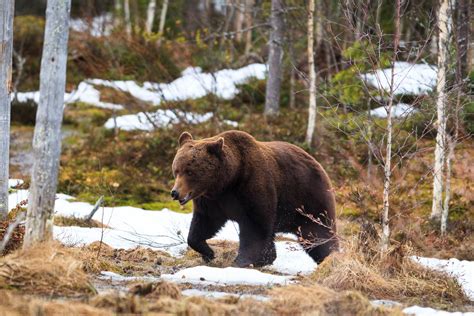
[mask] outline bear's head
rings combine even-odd
[[[211,196],[217,193],[223,181],[221,170],[225,168],[224,157],[224,137],[199,140],[193,140],[192,135],[187,132],[183,132],[179,138],[179,148],[173,161],[172,168],[173,174],[175,178],[175,183],[171,192],[171,195],[174,200],[178,200],[182,206],[191,200],[203,196]]]

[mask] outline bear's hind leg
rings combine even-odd
[[[238,256],[235,260],[235,265],[239,267],[247,267],[251,265],[258,267],[271,264],[276,258],[276,252],[273,233],[267,232],[268,233],[262,232],[260,228],[251,221],[250,220],[243,223],[239,223],[240,231],[239,237],[240,241]]]
[[[311,222],[300,226],[298,230],[297,234],[300,240],[300,243],[305,250],[313,259],[316,263],[320,263],[332,252],[338,248],[337,238],[334,233],[332,233],[330,229],[323,227],[319,224]]]

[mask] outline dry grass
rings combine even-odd
[[[45,243],[26,250],[20,250],[0,259],[0,288],[12,289],[16,289],[20,290],[24,293],[39,294],[53,296],[78,296],[90,294],[95,291],[89,282],[88,277],[84,271],[82,262],[75,257],[74,251],[56,243]]]
[[[162,251],[141,247],[130,249],[115,249],[104,243],[99,242],[95,242],[82,248],[76,249],[77,254],[84,263],[84,268],[86,272],[95,274],[104,271],[112,271],[120,274],[135,275],[151,275],[158,276],[163,272],[169,272],[174,263],[179,260]]]
[[[19,225],[14,229],[9,241],[8,242],[3,252],[4,253],[0,252],[0,257],[9,253],[21,247],[23,242],[23,237],[25,233],[25,228],[23,225]],[[10,224],[15,221],[14,219],[10,221],[0,221],[0,241],[2,241],[7,230]]]
[[[346,243],[343,253],[332,253],[315,271],[311,277],[312,281],[337,291],[354,290],[359,291],[373,299],[389,299],[411,304],[421,304],[441,308],[451,308],[468,304],[469,301],[457,281],[448,275],[425,268],[413,262],[408,256],[411,250],[408,246],[401,244],[392,248],[389,253],[384,256],[368,251],[363,251],[352,243]]]
[[[351,291],[347,291],[340,293],[318,285],[307,286],[297,285],[274,289],[271,294],[273,295],[272,307],[278,314],[295,315],[293,314],[306,315],[310,314],[315,315],[402,315],[401,311],[396,309],[390,309],[373,306],[368,299],[358,292]]]
[[[49,301],[31,297],[21,296],[10,291],[0,290],[0,315],[22,316],[29,315],[35,316],[40,315],[81,315],[85,316],[102,315],[112,315],[112,313],[106,310],[98,309],[82,303],[67,301]]]
[[[83,218],[81,218],[73,216],[65,216],[58,215],[54,216],[54,225],[59,226],[68,226],[89,227],[95,227],[102,228],[100,227],[106,228],[107,226],[95,220],[92,220],[88,221]]]
[[[210,262],[205,265],[216,267],[227,267],[231,266],[233,262],[237,255],[239,245],[237,242],[222,240],[211,240],[207,242],[211,246],[215,253],[215,259]],[[203,260],[202,259],[200,254],[191,249],[188,249],[183,257],[182,264],[188,267],[205,264]]]

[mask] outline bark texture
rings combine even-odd
[[[124,9],[125,25],[127,36],[130,37],[132,32],[132,28],[130,14],[130,7],[129,0],[124,0]]]
[[[9,168],[9,145],[11,102],[10,98],[12,81],[12,58],[13,34],[14,0],[3,0],[0,4],[0,220],[7,217],[8,211],[8,190]]]
[[[451,27],[451,20],[449,4],[449,0],[441,0],[438,15],[438,26],[439,30],[438,43],[438,68],[436,92],[437,92],[437,99],[436,103],[437,109],[437,132],[435,150],[435,158],[433,172],[433,189],[432,210],[430,218],[434,220],[440,220],[442,211],[443,178],[446,150],[446,105],[447,101],[446,88],[446,79],[448,52],[449,35]]]
[[[268,70],[268,77],[266,86],[265,115],[270,116],[277,115],[279,111],[280,93],[281,84],[282,62],[283,52],[282,47],[284,35],[283,8],[282,0],[271,0],[271,31],[269,45]]]
[[[307,33],[308,38],[307,51],[308,57],[309,79],[309,106],[308,123],[305,142],[311,147],[312,142],[316,123],[316,112],[317,108],[316,99],[316,75],[314,65],[314,20],[315,0],[310,0],[308,8]]]
[[[148,4],[147,11],[147,17],[145,27],[145,29],[147,33],[151,33],[153,28],[154,20],[156,12],[156,0],[150,0]]]
[[[169,2],[168,0],[164,0],[163,3],[160,16],[159,27],[158,34],[159,32],[158,44],[160,44],[162,40],[162,38],[164,34],[164,30],[166,18],[168,7]]]
[[[387,252],[389,244],[390,238],[389,212],[390,206],[391,169],[391,162],[392,154],[391,150],[392,144],[392,108],[393,108],[395,84],[394,80],[395,74],[394,67],[397,57],[400,39],[400,22],[401,0],[397,0],[395,6],[395,31],[393,43],[392,74],[390,80],[389,98],[387,108],[387,124],[386,131],[387,135],[386,144],[386,154],[384,166],[384,175],[383,198],[382,227],[382,231],[381,248],[382,252]]]
[[[66,77],[67,49],[69,26],[70,0],[48,0],[46,12],[46,25],[40,76],[40,99],[37,112],[33,144],[34,163],[31,180],[24,247],[30,247],[38,242],[50,239],[52,235],[52,217],[54,208],[58,174],[61,142],[61,126],[63,114]]]

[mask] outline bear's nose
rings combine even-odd
[[[178,191],[173,189],[171,192],[171,197],[175,200],[177,200],[179,196],[179,195]]]

